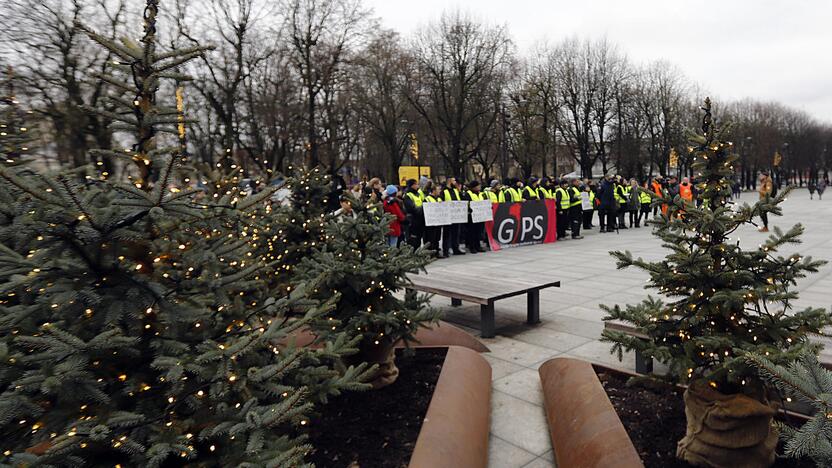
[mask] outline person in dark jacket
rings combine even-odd
[[[466,253],[460,249],[461,228],[465,225],[458,223],[442,226],[442,249],[445,256],[450,256],[452,252],[455,255],[463,255]],[[442,201],[446,202],[457,201],[461,201],[460,185],[454,176],[447,179],[444,189],[442,191]]]
[[[598,196],[600,201],[599,208],[599,220],[600,232],[616,232],[616,222],[618,203],[616,202],[614,193],[615,187],[611,174],[607,174],[601,182],[599,189]]]
[[[403,198],[407,225],[408,226],[407,243],[416,249],[421,245],[421,241],[424,234],[424,217],[422,208],[423,198],[417,182],[414,178],[406,181],[407,187],[405,194]]]
[[[484,222],[473,223],[471,217],[470,208],[469,210],[469,219],[465,231],[465,243],[467,252],[473,254],[486,251],[481,246],[480,241],[484,228]],[[481,191],[481,187],[479,181],[474,180],[467,184],[467,188],[462,195],[462,200],[473,201],[480,201],[487,200],[486,196]]]
[[[442,232],[442,226],[424,226],[424,241],[426,248],[434,252],[435,256],[438,258],[446,258],[447,256],[442,253],[440,243]],[[424,203],[438,203],[442,201],[442,193],[441,186],[430,181],[428,181],[424,186],[423,194],[424,192],[426,194]]]
[[[556,215],[556,221],[557,239],[562,240],[567,238],[567,230],[570,226],[569,208],[570,206],[570,195],[569,184],[566,179],[559,180],[559,186],[555,191]]]

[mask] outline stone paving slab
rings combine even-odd
[[[637,270],[617,270],[614,259],[607,253],[612,250],[630,250],[634,256],[654,260],[662,258],[666,252],[650,230],[643,228],[623,230],[618,234],[600,234],[595,229],[584,233],[585,239],[509,249],[482,254],[458,256],[434,262],[427,271],[461,272],[492,277],[506,276],[516,280],[561,280],[562,287],[543,290],[540,296],[540,325],[525,325],[526,307],[525,296],[495,302],[497,334],[493,339],[483,340],[492,351],[484,356],[493,366],[492,434],[489,456],[491,468],[541,468],[555,466],[541,399],[537,369],[542,363],[556,356],[576,357],[634,371],[634,357],[626,354],[621,362],[609,352],[609,345],[597,341],[603,328],[602,313],[597,304],[620,305],[637,302],[656,292],[644,289],[648,275]],[[785,256],[795,252],[818,259],[832,259],[832,201],[809,201],[807,190],[797,190],[784,205],[784,217],[771,217],[771,225],[786,228],[798,222],[807,227],[801,244],[787,247],[781,254]],[[798,282],[801,298],[793,303],[795,307],[832,307],[832,265],[827,264],[817,273]],[[434,297],[432,304],[445,312],[446,319],[475,334],[479,333],[479,306],[451,307],[448,298]],[[738,233],[741,244],[750,248],[760,244],[768,236],[751,228],[745,228]],[[745,193],[740,201],[754,202],[756,194]]]

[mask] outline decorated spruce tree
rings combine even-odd
[[[325,243],[326,208],[330,194],[330,178],[319,168],[310,169],[290,167],[290,176],[282,187],[286,193],[285,198],[274,197],[270,204],[262,208],[259,245],[262,255],[268,259],[281,262],[276,274],[271,280],[283,288],[291,290],[296,270],[302,259],[308,257]]]
[[[774,364],[763,356],[751,354],[746,355],[746,360],[756,368],[761,376],[767,383],[776,388],[791,401],[794,400],[810,406],[814,411],[814,415],[798,429],[782,424],[778,425],[784,444],[786,455],[794,458],[811,457],[819,468],[832,466],[832,402],[829,397],[832,393],[832,371],[823,367],[813,353],[806,353],[786,366]]]
[[[314,321],[314,328],[319,335],[327,340],[344,332],[361,338],[357,357],[359,361],[379,364],[380,369],[373,384],[376,388],[393,383],[398,375],[392,351],[394,344],[400,340],[412,341],[417,328],[439,320],[439,312],[428,307],[426,295],[400,294],[408,283],[407,275],[419,273],[431,260],[430,254],[421,249],[415,251],[409,246],[391,247],[385,242],[392,216],[383,212],[380,205],[366,206],[351,198],[352,214],[344,213],[329,216],[325,229],[325,242],[310,255],[302,260],[296,278],[301,281],[315,281],[317,286],[312,296],[321,300],[338,295],[333,311],[325,318]]]
[[[158,1],[148,0],[141,45],[128,39],[117,45],[86,29],[88,35],[127,65],[102,78],[124,90],[133,87],[136,99],[113,118],[136,145],[124,155],[136,168],[130,185],[71,173],[38,173],[24,166],[0,163],[0,200],[15,200],[0,207],[0,464],[14,466],[301,466],[308,447],[299,435],[314,401],[346,389],[362,388],[367,368],[334,366],[355,346],[345,335],[332,338],[320,349],[297,349],[286,343],[287,335],[327,312],[338,301],[338,295],[316,303],[304,296],[307,285],[301,284],[288,296],[261,279],[277,268],[276,263],[256,256],[248,221],[269,195],[204,197],[198,190],[173,186],[177,171],[177,145],[165,148],[170,113],[156,101],[160,80],[173,76],[176,67],[202,52],[202,48],[157,53],[155,31]],[[305,312],[291,321],[285,320],[288,309]]]
[[[814,348],[807,340],[807,334],[817,332],[831,321],[823,309],[793,310],[791,302],[798,296],[792,288],[808,272],[814,272],[824,263],[797,254],[783,255],[778,252],[785,246],[798,243],[803,227],[799,224],[784,232],[778,229],[756,248],[747,249],[731,237],[743,226],[750,224],[762,213],[779,214],[788,189],[775,197],[737,207],[731,201],[731,182],[737,158],[721,127],[712,119],[709,100],[705,100],[701,131],[691,136],[699,191],[703,200],[701,209],[679,197],[654,202],[670,205],[668,214],[655,222],[655,233],[670,252],[662,261],[652,262],[634,258],[629,252],[612,252],[620,268],[635,266],[650,274],[649,286],[667,298],[666,302],[650,297],[638,305],[604,307],[609,316],[604,319],[628,322],[642,330],[649,338],[645,340],[614,331],[604,331],[603,339],[613,343],[613,351],[634,350],[668,364],[671,377],[690,385],[685,393],[687,434],[678,444],[678,456],[694,464],[704,466],[767,466],[773,462],[777,434],[770,422],[774,412],[766,397],[766,387],[741,355],[748,352],[759,354],[776,363],[785,363]]]

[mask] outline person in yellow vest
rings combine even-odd
[[[424,241],[426,248],[434,252],[437,258],[442,258],[446,257],[441,253],[440,246],[440,241],[442,230],[442,226],[426,226],[424,229]],[[424,193],[426,193],[424,203],[438,203],[442,201],[440,186],[429,181],[424,187]]]
[[[525,201],[524,193],[525,183],[521,179],[517,178],[515,180],[515,193],[517,202],[521,202]]]
[[[581,239],[584,237],[580,235],[583,214],[581,190],[581,183],[580,179],[576,178],[572,180],[569,190],[570,201],[569,216],[571,227],[571,239]]]
[[[627,211],[627,203],[629,195],[625,182],[622,177],[617,175],[615,181],[615,189],[614,194],[615,200],[618,206],[618,229],[627,229],[625,222],[625,214]]]
[[[507,192],[506,201],[515,202],[520,202],[524,201],[523,192],[523,183],[518,179],[514,177],[507,186]]]
[[[543,177],[541,181],[540,187],[538,189],[538,194],[541,199],[554,199],[554,188],[551,179],[547,177]]]
[[[595,192],[595,188],[591,181],[585,180],[583,187],[582,187],[584,192],[588,193],[589,202],[590,202],[591,209],[587,210],[583,210],[582,216],[583,218],[583,229],[586,230],[591,229],[595,226],[592,225],[592,219],[595,211],[596,197]]]
[[[406,219],[406,242],[415,249],[419,248],[425,233],[424,216],[422,209],[423,199],[419,185],[415,179],[410,179],[406,181],[406,190],[403,197]]]
[[[457,223],[443,226],[442,233],[442,242],[443,252],[445,256],[449,256],[452,251],[454,255],[463,255],[466,253],[461,250],[459,241],[460,237],[460,230],[461,224]],[[448,202],[451,201],[462,201],[461,197],[460,186],[454,176],[447,179],[445,188],[442,192],[443,196],[442,201]]]
[[[540,198],[538,193],[539,183],[539,179],[534,177],[530,177],[527,184],[523,190],[522,194],[524,200],[537,200]]]
[[[490,182],[490,186],[483,192],[486,198],[490,200],[493,203],[505,203],[505,194],[502,186],[498,180],[495,179]]]
[[[468,223],[465,230],[465,244],[468,253],[475,254],[479,252],[485,252],[480,243],[484,232],[484,222],[473,223],[471,217],[471,212],[469,208],[469,216]],[[472,202],[486,200],[487,198],[480,190],[480,183],[475,180],[468,183],[468,189],[463,195],[463,199]]]
[[[566,179],[562,179],[555,191],[556,209],[556,219],[557,239],[561,240],[566,238],[567,227],[569,226],[569,210],[571,205],[570,198],[568,191],[569,186]]]
[[[642,185],[643,190],[639,191],[638,197],[640,204],[640,211],[636,220],[636,228],[640,228],[642,216],[646,227],[651,208],[652,198],[651,194],[653,187],[646,180]]]
[[[510,203],[514,201],[514,195],[513,188],[514,180],[510,178],[505,178],[502,185],[502,193],[504,197],[504,202]]]

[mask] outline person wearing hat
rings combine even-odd
[[[513,178],[512,199],[513,202],[520,202],[524,201],[523,193],[524,185],[522,181],[518,178]]]
[[[568,182],[565,178],[560,181],[559,187],[555,189],[556,211],[556,221],[557,239],[561,240],[566,238],[567,227],[569,226],[569,210],[571,206],[570,197],[568,190]]]
[[[393,185],[388,185],[384,192],[386,195],[383,200],[383,210],[394,217],[389,226],[389,231],[387,235],[388,245],[392,247],[396,247],[402,232],[402,224],[406,218],[404,212],[396,195],[399,189]]]
[[[505,203],[505,194],[500,183],[497,179],[493,179],[490,183],[489,187],[483,192],[487,198],[493,203]]]
[[[550,177],[543,177],[539,186],[538,191],[539,197],[542,199],[554,199],[554,188],[551,181]]]
[[[539,180],[535,177],[531,177],[528,179],[528,183],[523,190],[522,196],[524,200],[539,200],[538,190],[539,184]]]
[[[473,223],[470,207],[468,214],[468,222],[465,228],[465,243],[467,252],[474,254],[485,251],[481,246],[480,242],[483,236],[484,230],[484,222]],[[480,185],[479,181],[473,180],[467,184],[467,189],[463,194],[463,200],[474,202],[487,200],[486,195],[480,191]]]
[[[580,179],[576,178],[572,180],[569,190],[570,201],[569,218],[571,226],[571,235],[572,239],[582,239],[583,237],[580,233],[583,215],[581,189],[581,183]]]
[[[404,209],[406,216],[406,224],[407,228],[406,238],[407,243],[415,249],[419,248],[421,244],[425,226],[422,206],[424,199],[422,196],[423,191],[415,179],[408,179],[406,182],[406,190],[403,198],[404,202]]]

